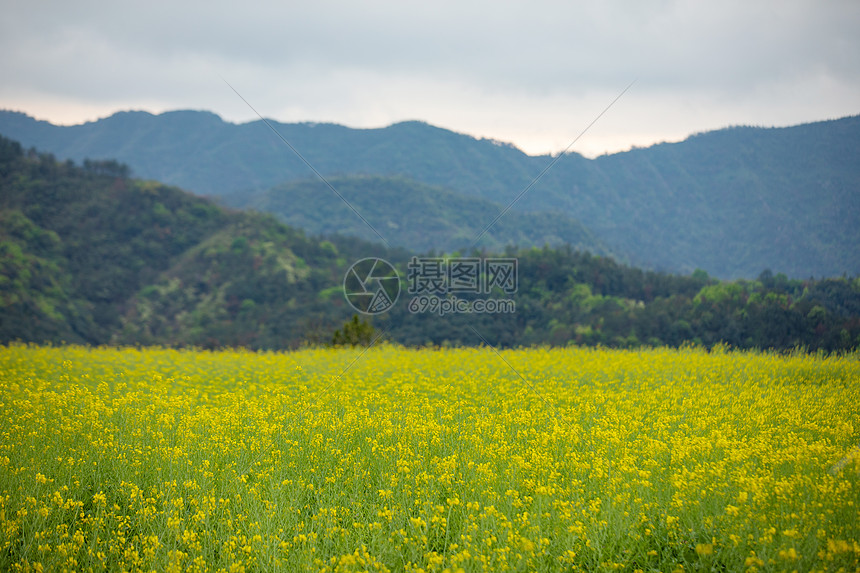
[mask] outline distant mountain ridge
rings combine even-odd
[[[680,143],[666,144],[590,159],[574,154],[564,156],[514,207],[514,211],[554,213],[582,223],[602,243],[636,265],[684,273],[699,268],[722,278],[755,277],[766,267],[793,277],[860,275],[860,116],[784,128],[737,127],[695,135]],[[131,166],[137,176],[160,180],[205,195],[259,193],[285,183],[307,180],[314,174],[260,121],[237,125],[225,122],[211,112],[179,111],[153,115],[143,112],[125,112],[79,126],[57,127],[16,112],[0,112],[0,133],[65,159],[114,158]],[[354,129],[332,124],[271,124],[326,177],[359,175],[398,176],[504,206],[515,199],[552,158],[531,157],[511,146],[478,139],[418,122],[406,122],[379,129]]]

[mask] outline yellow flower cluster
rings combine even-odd
[[[257,571],[672,571],[676,570],[777,571],[854,571],[860,569],[860,460],[852,453],[860,438],[860,361],[856,355],[837,357],[685,350],[525,349],[496,353],[487,349],[412,350],[388,345],[370,349],[313,349],[287,353],[219,352],[0,346],[0,570]]]

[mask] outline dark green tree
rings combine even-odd
[[[374,338],[376,330],[368,321],[359,319],[358,315],[353,315],[352,319],[344,324],[341,329],[335,330],[331,343],[334,346],[369,346]]]

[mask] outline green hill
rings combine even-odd
[[[503,205],[415,182],[401,177],[352,176],[330,178],[329,182],[390,244],[400,246],[418,253],[434,250],[451,251],[471,248],[474,240],[503,210]],[[272,213],[288,224],[316,234],[341,234],[360,237],[369,241],[380,241],[375,233],[336,195],[319,179],[285,184],[260,193],[231,195],[223,200],[229,205]],[[500,251],[506,246],[570,245],[577,249],[605,255],[610,253],[592,233],[578,222],[559,214],[514,212],[498,220],[474,246],[492,251]]]
[[[248,297],[257,297],[271,317],[272,307],[294,309],[278,326],[289,334],[273,333],[258,346],[283,347],[300,342],[305,334],[297,324],[312,317],[314,309],[304,304],[306,299],[315,300],[318,290],[341,281],[348,259],[335,257],[332,244],[309,238],[266,215],[228,211],[205,199],[156,182],[130,179],[116,162],[86,162],[87,168],[55,161],[51,156],[23,153],[19,144],[0,137],[0,271],[0,341],[73,342],[100,344],[112,342],[233,345],[248,342],[251,330],[259,337],[259,324],[234,323],[235,312]],[[344,241],[345,257],[359,256],[369,245],[356,241]],[[178,320],[183,328],[179,336],[159,327],[163,322]],[[329,322],[333,325],[348,316],[344,302]],[[153,315],[152,308],[159,295],[169,298]],[[231,324],[219,329],[222,318]]]
[[[695,135],[680,143],[662,144],[589,160],[575,154],[565,155],[515,207],[515,211],[548,213],[581,222],[606,249],[642,267],[688,273],[699,267],[720,278],[754,277],[768,267],[798,278],[860,274],[860,160],[860,116],[785,128],[739,127]],[[177,111],[156,115],[140,112],[122,112],[99,121],[61,128],[15,112],[0,112],[0,133],[68,159],[114,158],[130,165],[138,176],[164,181],[204,195],[254,194],[279,185],[309,180],[313,174],[259,121],[235,126],[208,112]],[[405,122],[381,129],[352,129],[332,124],[272,124],[325,176],[375,175],[385,177],[397,176],[505,206],[552,160],[548,157],[531,157],[509,145],[474,138],[417,122]],[[433,246],[439,250],[447,246],[442,233],[428,233],[441,241]],[[483,213],[470,211],[468,220],[482,220]]]

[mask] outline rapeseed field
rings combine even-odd
[[[496,351],[489,349],[416,350],[384,345],[362,353],[362,349],[312,349],[286,353],[219,352],[10,346],[0,350],[0,570],[24,571],[638,571],[858,571],[860,561],[860,361],[857,356],[833,357],[661,349],[630,351],[573,348]]]

